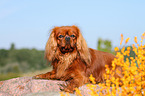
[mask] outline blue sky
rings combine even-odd
[[[16,48],[31,48],[44,49],[46,42],[49,37],[49,33],[51,29],[55,26],[76,25],[79,27],[83,35],[86,40],[89,47],[96,49],[97,43],[98,38],[107,39],[112,41],[112,47],[119,46],[120,40],[120,34],[122,33],[125,38],[130,37],[131,39],[129,44],[132,44],[134,36],[140,37],[143,32],[145,32],[145,0],[0,0],[0,49],[3,48],[9,49],[11,43],[15,43]]]

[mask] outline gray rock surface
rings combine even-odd
[[[36,79],[32,79],[32,77],[18,77],[20,78],[15,78],[8,80],[4,81],[0,81],[0,96],[60,96],[60,88],[59,90],[60,86],[57,84],[61,84],[65,83],[64,81],[52,80]],[[83,96],[87,96],[89,95],[88,92],[89,91],[86,86],[83,86],[78,89],[80,89]],[[70,94],[70,96],[77,96],[74,94]]]

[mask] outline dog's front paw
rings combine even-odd
[[[70,87],[65,84],[59,84],[60,88],[60,90],[66,92],[70,93],[74,93],[75,91],[76,90],[72,90],[74,89]]]
[[[35,75],[37,76],[33,76],[32,79],[43,79],[44,78],[43,75]]]
[[[65,88],[63,90],[64,92],[73,93],[76,91],[71,89]]]

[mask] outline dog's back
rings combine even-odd
[[[103,80],[103,74],[105,71],[105,65],[108,65],[110,68],[112,66],[112,62],[115,57],[113,54],[109,53],[96,50],[89,48],[91,55],[91,63],[89,67],[87,68],[86,72],[87,76],[91,76],[89,75],[91,74],[95,77],[97,82],[99,82]]]

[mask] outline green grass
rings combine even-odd
[[[18,77],[22,76],[21,75],[17,73],[8,73],[4,74],[0,74],[0,81],[6,80]]]
[[[52,67],[49,67],[42,70],[39,70],[32,72],[25,73],[21,74],[21,77],[31,77],[36,75],[41,74],[48,72],[52,70]]]
[[[52,70],[52,67],[48,67],[48,68],[41,70],[37,70],[33,72],[23,73],[10,73],[0,74],[0,81],[2,81],[14,78],[21,77],[32,77],[36,75],[41,74],[48,72]]]

